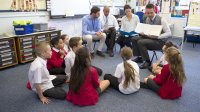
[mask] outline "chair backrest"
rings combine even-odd
[[[135,13],[139,18],[140,20],[140,23],[144,23],[143,18],[144,13],[140,11]]]

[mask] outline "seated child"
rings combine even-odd
[[[108,80],[104,80],[102,81],[98,80],[98,75],[96,69],[95,70],[92,66],[91,68],[91,59],[89,51],[85,48],[79,48],[76,52],[75,60],[74,65],[71,69],[71,74],[69,86],[69,90],[65,99],[71,102],[75,105],[84,106],[90,105],[94,105],[98,102],[98,98],[101,93],[109,86],[109,82]]]
[[[112,74],[107,74],[104,76],[104,80],[109,80],[110,82],[111,87],[112,87],[117,90],[124,94],[130,94],[135,92],[139,90],[140,86],[139,66],[135,62],[131,61],[131,58],[133,54],[131,48],[127,47],[123,47],[121,51],[121,56],[123,60],[123,62],[117,65],[117,67],[114,76],[110,75]]]
[[[63,34],[62,36],[61,34],[61,39],[62,39],[64,44],[64,48],[65,52],[69,53],[68,52],[70,51],[69,42],[69,36],[65,34]]]
[[[161,71],[161,73],[156,75],[157,76],[151,75],[144,79],[144,84],[142,81],[140,84],[141,88],[145,88],[150,89],[157,93],[161,98],[166,99],[175,99],[181,97],[182,92],[182,88],[184,81],[185,83],[186,77],[184,71],[182,57],[181,59],[181,55],[178,49],[174,47],[169,47],[171,48],[166,49],[165,54],[165,58],[168,63],[169,64],[164,65]]]
[[[174,45],[171,41],[167,41],[169,42],[166,42],[162,49],[163,50],[163,54],[160,59],[161,60],[159,60],[155,63],[153,63],[151,68],[150,68],[152,72],[152,73],[156,75],[156,74],[160,74],[163,66],[164,65],[168,64],[168,63],[165,59],[165,52],[167,48],[172,47],[172,46],[176,47],[178,46]]]
[[[47,59],[51,57],[52,52],[49,44],[45,42],[41,42],[37,44],[35,50],[37,57],[31,64],[28,74],[28,78],[30,83],[31,89],[37,93],[38,95],[38,96],[43,104],[48,104],[50,100],[46,97],[49,97],[59,99],[65,99],[66,94],[64,90],[60,87],[56,87],[64,83],[67,79],[67,76],[61,75],[56,75],[58,76],[52,75],[50,75],[48,71],[46,66],[47,62]]]
[[[69,51],[67,55],[64,59],[65,61],[65,67],[66,65],[65,69],[65,72],[68,77],[70,77],[71,69],[74,64],[75,56],[75,54],[78,49],[83,47],[82,44],[82,39],[79,37],[72,37],[72,39],[71,37],[69,41],[69,45],[71,49],[70,53]],[[93,66],[97,71],[100,76],[102,74],[102,70],[99,68]]]
[[[61,75],[65,75],[65,71],[64,70],[65,66],[63,66],[64,64],[64,58],[66,54],[66,53],[63,49],[64,45],[62,39],[57,37],[55,39],[54,37],[51,41],[52,46],[53,46],[52,50],[52,54],[51,59],[50,57],[47,61],[47,68],[49,71],[51,75],[59,74]]]

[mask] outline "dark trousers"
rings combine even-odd
[[[99,76],[101,76],[103,71],[101,71],[103,70],[99,68],[92,65],[92,67],[96,69]]]
[[[45,97],[49,97],[57,99],[65,99],[66,93],[60,86],[64,83],[65,83],[66,79],[67,81],[67,76],[61,75],[57,75],[55,79],[53,80],[52,81],[52,82],[54,86],[54,87],[43,92],[43,94]]]
[[[132,48],[132,42],[131,44],[132,37],[119,36],[117,40],[117,42],[120,46],[120,48],[122,48],[126,45],[128,47]]]
[[[106,36],[106,41],[105,42],[107,46],[107,50],[109,50],[113,51],[113,49],[115,44],[116,34],[116,30],[111,30],[110,28],[109,32],[106,32],[107,38]]]
[[[110,74],[105,74],[104,76],[104,80],[109,80],[110,84],[111,87],[119,91],[119,83],[118,79],[114,76]]]
[[[134,56],[142,56],[142,59],[145,61],[150,62],[150,59],[148,54],[148,50],[162,50],[162,48],[165,43],[165,42],[159,39],[151,39],[140,37],[135,37],[133,38],[132,39],[132,44],[133,52]]]
[[[66,75],[65,70],[64,68],[53,68],[49,69],[49,71],[50,75]]]
[[[160,88],[160,86],[155,83],[154,80],[153,80],[149,78],[148,77],[147,83],[148,84],[146,84],[142,82],[140,82],[140,87],[142,88],[149,89],[157,93],[158,93],[158,92]]]
[[[48,70],[51,76],[52,75],[66,75],[65,70],[65,62],[64,60],[61,66],[61,68],[52,68]]]

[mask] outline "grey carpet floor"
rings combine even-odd
[[[158,95],[149,90],[141,89],[136,93],[129,95],[124,95],[117,91],[113,89],[109,88],[105,93],[100,96],[99,101],[95,106],[91,106],[83,107],[75,106],[69,102],[65,100],[59,100],[51,99],[51,103],[47,105],[43,105],[39,100],[34,92],[30,91],[26,88],[26,83],[28,79],[27,74],[30,64],[31,63],[24,64],[20,64],[16,66],[4,69],[0,71],[0,112],[200,112],[200,69],[200,43],[193,49],[191,43],[185,43],[182,52],[187,80],[184,86],[181,98],[174,100],[165,100],[161,99]],[[93,61],[92,64],[99,67],[103,69],[104,73],[109,73],[113,74],[118,63],[122,61],[119,55],[118,49],[113,58],[107,56],[103,58],[96,56]],[[140,71],[141,80],[150,73],[147,69],[145,69]],[[68,85],[64,85],[64,88],[67,92],[68,88]],[[161,53],[156,53],[160,56],[161,56]],[[150,57],[152,54],[150,51]]]

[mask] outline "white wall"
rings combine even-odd
[[[37,13],[31,12],[3,12],[5,13],[0,13],[0,20],[1,24],[0,29],[0,34],[5,33],[14,34],[14,29],[12,24],[13,20],[31,20],[33,22],[48,22],[48,13],[46,12],[41,12]]]
[[[12,24],[13,20],[30,20],[34,23],[43,23],[47,22],[49,23],[49,27],[56,27],[58,29],[62,30],[63,35],[64,33],[69,35],[72,36],[81,36],[82,34],[82,25],[81,18],[72,18],[54,19],[49,19],[49,15],[48,12],[40,12],[36,13],[32,12],[7,12],[5,13],[0,13],[0,20],[1,24],[0,29],[0,34],[6,33],[9,34],[14,34],[14,29]]]

